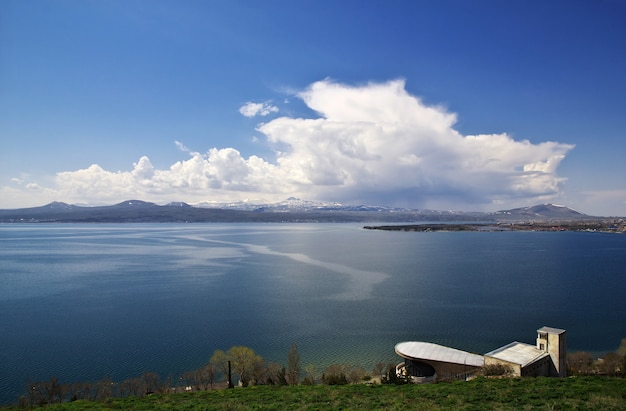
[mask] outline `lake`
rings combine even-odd
[[[321,371],[331,363],[350,363],[371,370],[377,362],[401,361],[394,353],[394,344],[407,340],[428,341],[482,354],[515,340],[534,344],[537,329],[544,325],[567,329],[568,351],[588,351],[598,354],[615,350],[626,335],[626,235],[570,232],[457,232],[413,233],[363,230],[360,224],[7,224],[0,227],[0,403],[12,401],[24,392],[25,382],[58,377],[62,382],[97,381],[107,376],[116,381],[151,371],[174,377],[207,363],[214,350],[239,345],[249,346],[265,359],[286,364],[290,343],[297,343],[302,365],[313,364]]]

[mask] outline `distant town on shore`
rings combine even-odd
[[[462,224],[432,224],[426,223],[422,224],[369,226],[363,228],[373,230],[396,231],[429,232],[476,231],[574,231],[597,232],[626,233],[626,222],[623,220],[607,220],[587,221],[555,221],[543,222],[539,221],[519,223],[503,223],[491,224],[487,223],[479,224],[470,223]]]

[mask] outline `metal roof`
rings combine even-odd
[[[513,342],[490,352],[484,355],[523,366],[526,366],[534,362],[539,359],[549,355],[547,352],[537,349],[535,346],[519,342]]]
[[[409,341],[396,344],[395,349],[396,353],[401,356],[406,358],[420,360],[428,360],[466,365],[481,367],[485,364],[483,356],[452,348],[439,345],[434,343]]]

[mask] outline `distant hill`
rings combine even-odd
[[[499,211],[493,214],[496,216],[515,219],[530,220],[534,219],[547,220],[559,220],[589,218],[589,216],[569,208],[565,206],[552,204],[541,204],[532,206]]]
[[[413,210],[380,206],[360,205],[345,205],[338,203],[312,202],[291,197],[282,202],[269,204],[254,204],[245,202],[227,203],[201,203],[193,205],[182,202],[174,202],[164,205],[134,199],[108,206],[88,207],[55,202],[39,207],[5,210],[0,210],[0,222],[8,223],[21,222],[64,222],[68,223],[91,222],[106,223],[149,222],[184,222],[195,223],[218,222],[411,222],[426,221],[431,222],[444,221],[487,222],[504,221],[565,220],[593,218],[563,206],[546,204],[500,211],[493,213],[445,211],[437,210]]]

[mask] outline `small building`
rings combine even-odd
[[[562,377],[566,376],[566,330],[549,327],[543,327],[537,330],[538,336],[537,335],[536,345],[532,345],[519,342],[513,342],[502,347],[485,354],[485,365],[492,365],[499,364],[508,366],[511,369],[514,376],[539,376]]]
[[[395,346],[395,353],[404,358],[404,362],[397,365],[396,370],[398,375],[410,375],[415,383],[428,382],[441,380],[462,379],[467,379],[487,365],[505,365],[510,369],[513,376],[541,376],[566,377],[566,330],[549,327],[543,327],[537,330],[536,346],[515,341],[488,353],[484,356],[432,343],[415,341],[401,342]]]

